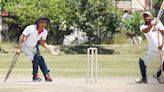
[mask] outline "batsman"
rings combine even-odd
[[[45,80],[45,81],[49,82],[53,81],[52,80],[49,74],[47,66],[43,57],[43,56],[40,55],[37,50],[37,44],[39,40],[39,44],[47,49],[49,49],[49,45],[46,42],[46,40],[48,32],[45,28],[47,24],[50,20],[47,18],[43,16],[42,16],[38,18],[33,25],[30,25],[26,27],[22,33],[19,38],[18,49],[17,47],[16,53],[19,54],[22,52],[32,61],[33,75],[32,79],[34,82],[38,82],[42,80],[39,76],[38,73],[38,68],[40,67],[41,70],[44,76]]]
[[[160,20],[158,18],[154,18],[154,20],[152,15],[149,11],[145,11],[143,14],[144,24],[140,26],[140,30],[145,36],[147,40],[148,45],[148,49],[146,53],[139,59],[139,65],[141,74],[141,78],[134,81],[137,83],[146,83],[148,82],[147,77],[147,72],[146,74],[147,67],[151,62],[154,58],[159,59],[157,60],[162,62],[159,69],[156,74],[155,73],[153,77],[160,83],[161,83],[161,69],[162,69],[164,68],[164,64],[163,62],[164,60],[164,55],[161,53],[164,53],[164,46],[163,48],[164,42],[164,27]],[[163,68],[160,68],[162,67],[163,67]]]

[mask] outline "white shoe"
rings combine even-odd
[[[136,79],[135,82],[138,83],[147,83],[147,79],[142,80],[144,79],[142,78],[138,79]]]
[[[160,83],[161,83],[161,78],[159,76],[158,78],[156,74],[154,74],[153,77],[154,78]]]

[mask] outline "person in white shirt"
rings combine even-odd
[[[45,81],[52,81],[52,80],[49,75],[49,70],[48,72],[47,66],[45,62],[43,57],[38,53],[37,48],[38,40],[39,42],[39,44],[48,49],[48,44],[46,42],[47,35],[48,33],[46,29],[45,30],[46,24],[50,21],[49,19],[44,17],[45,16],[42,16],[36,20],[34,25],[30,25],[26,27],[22,33],[19,38],[19,42],[18,47],[16,53],[19,54],[22,52],[32,61],[33,67],[33,81],[39,81],[43,80],[39,77],[38,72],[38,67],[40,67],[41,71],[42,71],[45,78]]]
[[[128,20],[132,18],[132,16],[128,10],[125,10],[123,16],[121,17],[125,20]]]
[[[160,55],[159,51],[160,49],[163,53],[164,51],[163,45],[164,41],[163,43],[164,40],[163,38],[164,32],[164,28],[163,24],[158,20],[160,19],[155,18],[153,19],[152,15],[149,11],[145,11],[143,14],[144,24],[140,26],[140,30],[145,36],[147,40],[148,48],[148,49],[143,57],[139,59],[139,64],[141,75],[142,77],[139,79],[134,81],[137,83],[146,83],[148,82],[147,77],[146,71],[147,65],[149,65],[154,58],[158,59],[159,62],[160,60]],[[158,81],[160,84],[160,79],[161,73],[160,68],[159,71],[154,76]],[[164,56],[162,56],[162,61],[164,61]]]

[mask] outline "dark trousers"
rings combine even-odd
[[[147,77],[146,72],[146,65],[145,65],[143,60],[141,59],[139,59],[139,64],[141,75],[143,80],[146,80]]]
[[[44,76],[48,74],[48,69],[43,57],[40,55],[37,54],[34,56],[34,60],[32,61],[33,65],[33,74],[34,76],[38,74],[38,68],[40,67],[41,70],[44,75]]]

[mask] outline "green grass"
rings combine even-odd
[[[98,57],[98,76],[100,77],[121,76],[140,76],[138,64],[138,60],[144,53],[146,45],[109,45],[104,47],[107,48],[114,49],[116,53],[114,54],[109,55],[105,55],[99,54]],[[69,54],[71,55],[66,54],[62,54],[58,56],[54,56],[49,54],[48,51],[42,48],[41,47],[41,52],[45,59],[45,60],[51,71],[51,75],[57,77],[85,77],[86,75],[86,71],[87,55],[85,54]],[[11,44],[7,43],[3,43],[5,44],[0,44],[0,47],[8,52],[7,54],[3,53],[0,53],[0,74],[1,74],[5,75],[8,70],[9,67],[13,58],[16,48],[16,44],[12,43]],[[29,61],[25,55],[21,54],[12,72],[12,75],[24,75],[31,76],[32,72],[32,65],[31,61]],[[151,75],[154,73],[158,66],[159,62],[153,62],[148,68],[148,74],[152,74]]]

